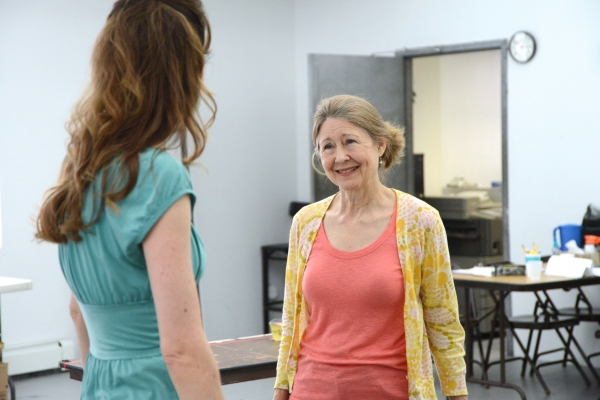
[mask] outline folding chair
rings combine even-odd
[[[581,287],[577,288],[578,292],[576,299],[575,306],[571,308],[561,308],[557,310],[559,315],[574,317],[578,318],[582,322],[595,322],[600,324],[600,308],[594,308],[589,300],[583,291]],[[595,369],[594,365],[590,362],[593,357],[600,356],[600,352],[595,353],[588,355],[585,354],[576,341],[575,343],[579,352],[586,359],[586,363],[590,369],[595,378],[600,384],[600,377]]]
[[[587,386],[591,384],[589,380],[571,349],[571,343],[574,343],[581,352],[581,349],[573,334],[573,328],[579,324],[579,318],[572,316],[558,315],[554,306],[545,292],[546,300],[542,300],[537,292],[535,292],[537,299],[533,315],[526,315],[508,318],[510,328],[516,338],[519,345],[525,356],[523,360],[521,376],[524,376],[527,364],[528,362],[531,368],[530,375],[535,374],[547,394],[551,393],[547,385],[540,372],[540,368],[551,365],[558,364],[565,366],[569,362],[573,364],[578,370]],[[554,330],[562,343],[564,347],[544,351],[540,351],[539,347],[541,341],[542,331]],[[563,357],[553,361],[539,363],[540,357],[556,352],[563,352]],[[515,330],[518,329],[529,330],[527,342],[525,348],[516,335]],[[535,332],[537,332],[537,336],[533,354],[530,355],[533,337]],[[566,338],[562,335],[561,330],[566,331]]]

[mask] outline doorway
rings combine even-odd
[[[415,154],[424,154],[424,196],[438,196],[450,193],[448,183],[453,182],[469,188],[477,188],[489,192],[494,201],[501,203],[502,160],[500,74],[500,52],[496,50],[483,51],[413,58],[413,119],[414,123],[413,140]]]
[[[411,153],[424,155],[416,160],[423,160],[424,196],[437,196],[452,195],[470,189],[481,194],[481,199],[491,207],[479,210],[490,214],[482,216],[501,219],[501,233],[503,246],[499,259],[510,260],[508,209],[507,106],[507,65],[508,49],[506,40],[401,50],[395,55],[403,59],[405,87],[404,99],[406,132],[411,138]]]

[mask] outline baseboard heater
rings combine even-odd
[[[15,345],[13,346],[7,345],[2,352],[2,361],[8,363],[8,371],[9,375],[18,375],[55,369],[58,368],[58,362],[65,359],[73,359],[75,356],[73,340],[68,339],[59,339],[55,340]]]

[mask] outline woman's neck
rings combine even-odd
[[[364,188],[360,190],[350,191],[340,190],[339,194],[334,201],[334,206],[340,216],[348,215],[352,215],[356,217],[385,209],[387,209],[391,201],[395,196],[394,192],[379,182],[375,183],[377,184],[368,188]]]

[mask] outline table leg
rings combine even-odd
[[[10,400],[16,400],[16,391],[15,387],[14,382],[9,376],[8,378],[8,382],[10,394]]]
[[[504,302],[506,296],[505,292],[501,292],[499,304],[500,312],[499,310],[500,316],[500,352],[501,382],[504,383],[506,382],[506,354],[505,350],[506,332],[506,319],[504,318],[505,314],[505,300]]]
[[[467,378],[473,377],[473,328],[471,311],[470,302],[470,288],[464,288],[465,298],[466,317],[465,320],[465,334],[466,332],[465,341],[465,359],[467,370]]]
[[[267,334],[270,330],[269,325],[269,313],[268,306],[269,300],[268,296],[269,274],[269,264],[268,260],[270,253],[270,251],[264,247],[262,249],[262,287],[263,325],[263,333]]]
[[[8,384],[10,396],[10,400],[16,400],[16,391],[13,379],[9,376],[8,377]],[[2,320],[0,315],[0,343],[2,340],[2,329],[1,322]],[[0,361],[2,361],[1,353],[1,349],[0,352]],[[0,310],[1,308],[1,303],[0,305]]]
[[[467,372],[467,380],[470,382],[488,386],[492,386],[501,387],[517,391],[522,400],[526,400],[527,398],[525,393],[522,388],[517,385],[506,382],[505,366],[506,362],[505,350],[506,346],[505,344],[507,324],[505,312],[504,302],[509,293],[502,291],[498,299],[492,293],[492,297],[495,303],[494,309],[498,323],[500,346],[500,381],[489,380],[487,376],[487,371],[485,371],[485,379],[479,379],[475,378]],[[495,324],[492,324],[492,331],[490,334],[490,341],[493,340]],[[484,363],[487,369],[487,362]],[[467,371],[469,367],[467,363]],[[471,364],[472,362],[472,355],[471,357]]]

